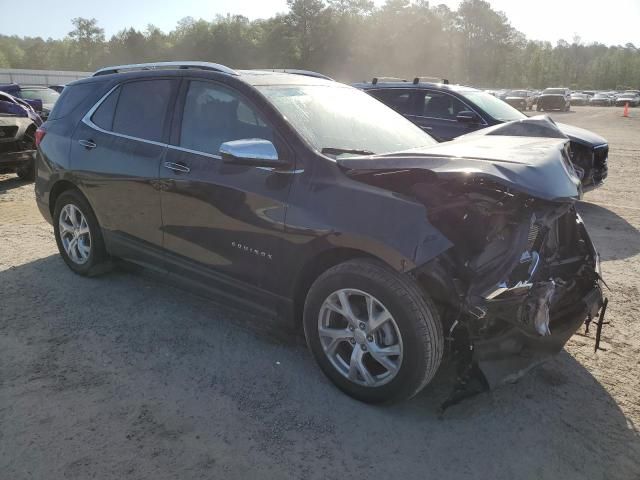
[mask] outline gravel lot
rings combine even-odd
[[[640,479],[640,232],[640,109],[632,109],[633,119],[622,118],[619,108],[574,107],[570,113],[552,114],[556,120],[588,128],[608,138],[611,146],[609,182],[601,189],[588,193],[579,208],[603,257],[604,276],[610,287],[609,325],[604,332],[603,351],[593,353],[593,336],[574,335],[564,352],[517,383],[463,402],[439,418],[436,410],[451,388],[449,372],[441,372],[434,384],[411,401],[391,407],[369,407],[344,396],[321,375],[297,333],[283,333],[256,318],[174,288],[146,276],[119,271],[91,280],[73,275],[58,256],[51,228],[40,216],[33,199],[33,185],[21,182],[13,175],[0,176],[0,478],[7,479],[98,478],[102,479],[295,478],[380,478],[603,479]]]

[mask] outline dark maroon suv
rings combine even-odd
[[[502,124],[442,145],[407,119],[358,89],[310,75],[262,71],[238,71],[216,64],[177,62],[111,67],[67,86],[38,136],[36,196],[40,211],[53,226],[60,254],[71,270],[84,276],[104,273],[117,258],[163,273],[166,280],[249,308],[263,317],[277,317],[304,328],[307,344],[324,373],[343,391],[365,402],[390,402],[412,397],[433,379],[446,351],[452,352],[463,372],[481,372],[484,384],[493,386],[561,350],[568,338],[586,321],[602,316],[603,297],[601,292],[598,255],[574,206],[581,188],[568,156],[568,139],[544,118]]]

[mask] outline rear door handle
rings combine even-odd
[[[189,173],[191,169],[187,166],[181,163],[168,162],[164,162],[164,167],[170,170],[177,172],[184,173]]]
[[[91,140],[87,140],[81,139],[82,140],[78,140],[78,143],[87,149],[91,150],[92,149],[96,148],[96,143]]]

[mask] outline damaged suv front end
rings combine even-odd
[[[446,337],[459,355],[461,381],[479,366],[485,386],[491,387],[518,378],[530,368],[558,352],[580,326],[598,317],[605,304],[601,288],[599,257],[574,206],[581,195],[581,184],[570,162],[568,142],[551,121],[536,119],[497,126],[449,143],[414,151],[368,158],[337,160],[355,180],[390,189],[425,205],[427,218],[453,245],[445,252],[410,272],[438,304]]]

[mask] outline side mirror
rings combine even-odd
[[[476,123],[480,120],[479,119],[478,115],[474,112],[470,111],[461,111],[457,114],[456,119],[458,122],[467,123]]]
[[[219,150],[219,153],[225,163],[229,163],[248,166],[274,168],[281,168],[289,166],[289,163],[278,158],[278,154],[272,142],[262,139],[241,139],[222,143]]]

